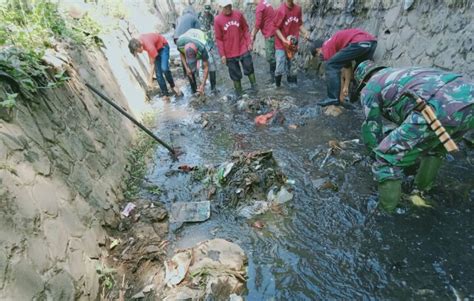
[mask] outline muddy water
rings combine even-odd
[[[256,97],[286,98],[294,106],[284,111],[286,123],[257,128],[253,122],[254,114],[238,110],[234,102],[218,100],[231,89],[226,70],[219,72],[221,94],[217,97],[209,97],[204,104],[189,96],[189,90],[184,87],[185,97],[167,103],[157,100],[153,103],[158,115],[157,135],[185,151],[178,162],[172,162],[162,147],[156,152],[156,165],[150,170],[149,179],[164,189],[161,199],[168,207],[175,201],[198,201],[207,199],[199,184],[191,180],[189,174],[175,172],[181,164],[199,165],[206,164],[215,165],[230,159],[230,155],[237,150],[246,151],[272,149],[279,164],[289,178],[296,182],[293,186],[295,198],[286,204],[282,213],[267,213],[257,217],[266,226],[262,229],[253,228],[250,221],[240,217],[233,211],[222,206],[214,206],[209,220],[202,223],[180,225],[172,225],[170,253],[177,248],[189,247],[202,240],[217,237],[237,242],[249,256],[247,291],[246,299],[251,300],[407,299],[443,300],[461,298],[474,298],[474,215],[472,206],[474,195],[472,153],[465,149],[455,160],[444,165],[434,191],[427,196],[435,208],[416,208],[405,202],[397,215],[388,216],[372,211],[376,201],[375,184],[372,180],[369,161],[365,159],[347,164],[356,153],[366,156],[364,146],[355,144],[345,159],[331,157],[322,169],[318,151],[326,152],[328,140],[335,139],[341,141],[358,138],[362,117],[360,109],[345,112],[337,118],[323,115],[315,105],[316,100],[324,96],[324,85],[301,74],[298,88],[277,90],[263,83],[268,77],[267,66],[262,59],[256,59],[257,73],[260,89]],[[337,185],[338,190],[319,190],[313,185],[319,179],[327,179]],[[289,129],[288,124],[297,124],[299,128]],[[206,127],[201,127],[204,119],[210,121]],[[243,79],[244,88],[248,86],[248,81]]]

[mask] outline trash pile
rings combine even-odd
[[[210,210],[211,206],[218,208],[230,208],[237,211],[238,215],[247,218],[263,213],[270,209],[280,210],[279,205],[290,201],[293,197],[291,190],[292,180],[288,180],[279,167],[271,151],[239,152],[233,154],[231,160],[216,166],[196,166],[182,165],[178,169],[191,175],[191,180],[202,182],[204,191],[202,195],[206,195],[208,200],[197,202],[175,202],[171,208],[171,222],[197,222],[207,220],[210,216]]]
[[[283,186],[286,182],[287,178],[282,172],[273,156],[272,151],[257,151],[247,153],[241,152],[237,152],[232,155],[231,161],[222,163],[214,174],[214,182],[219,188],[219,198],[228,205],[234,207],[248,201],[265,199],[267,194],[272,188]]]
[[[167,222],[168,214],[162,203],[157,203],[142,199],[138,199],[133,203],[127,203],[121,213],[121,218],[120,222],[115,230],[115,235],[111,237],[108,246],[111,258],[114,262],[118,262],[122,265],[128,266],[131,273],[141,273],[142,269],[146,269],[146,263],[157,261],[160,262],[165,256],[165,248],[168,242],[166,239],[168,230]]]
[[[309,154],[309,160],[315,164],[318,165],[320,170],[331,167],[337,167],[341,169],[344,169],[357,163],[365,159],[358,149],[360,147],[360,143],[359,139],[351,139],[353,140],[342,141],[332,140],[328,141],[328,148],[319,147]]]
[[[167,286],[161,294],[160,300],[229,300],[229,298],[235,298],[244,293],[247,274],[246,270],[247,258],[243,250],[237,245],[222,239],[212,239],[200,243],[192,248],[178,251],[171,259],[165,262],[165,282]],[[240,297],[236,300],[242,300]]]
[[[257,151],[248,153],[240,152],[234,153],[230,162],[225,162],[211,172],[212,184],[210,187],[210,195],[215,194],[219,205],[226,208],[236,208],[238,215],[247,218],[263,213],[275,205],[279,205],[287,202],[294,197],[287,185],[290,182],[280,169],[273,155],[272,151]]]

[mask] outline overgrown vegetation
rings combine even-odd
[[[47,72],[47,67],[42,60],[43,56],[48,48],[55,48],[58,42],[62,40],[78,45],[92,46],[100,41],[97,36],[100,31],[99,25],[90,17],[86,14],[77,19],[60,15],[58,4],[47,0],[30,1],[20,0],[8,0],[0,3],[0,48],[0,69],[14,79],[18,84],[22,93],[28,98],[40,89],[56,87],[68,79],[67,74],[60,72],[51,77]],[[0,107],[14,106],[16,96],[10,95],[8,100],[2,99],[0,103]]]
[[[136,198],[141,189],[142,184],[147,170],[147,164],[157,146],[157,142],[140,130],[138,136],[128,156],[128,164],[126,169],[129,177],[125,182],[125,186],[124,197],[129,200]],[[150,128],[156,123],[155,115],[152,113],[144,115],[142,119],[144,125]],[[159,194],[160,192],[159,188],[155,187],[151,187],[150,193],[155,194]]]

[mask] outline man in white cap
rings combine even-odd
[[[241,12],[232,8],[232,0],[218,0],[222,10],[220,14],[214,19],[214,26],[215,36],[219,53],[223,64],[227,65],[229,73],[234,85],[236,96],[239,97],[243,92],[241,83],[242,73],[240,65],[242,65],[243,73],[248,77],[253,89],[256,89],[256,82],[251,52],[252,44],[247,21]]]
[[[206,38],[206,33],[197,29],[190,29],[179,37],[176,44],[187,75],[190,80],[191,88],[193,93],[199,92],[202,96],[204,93],[204,89],[206,81],[209,76],[212,91],[216,92],[216,67],[215,60],[210,50],[209,44]],[[203,78],[198,88],[196,83],[197,73],[197,61],[202,60]]]
[[[295,57],[298,50],[298,42],[300,31],[303,35],[305,40],[308,40],[309,36],[309,32],[303,27],[302,12],[301,6],[294,3],[294,0],[284,0],[276,11],[274,20],[275,34],[276,35],[275,42],[276,69],[275,72],[275,82],[277,87],[281,86],[282,75],[287,74],[287,82],[291,85],[297,85],[297,71]]]

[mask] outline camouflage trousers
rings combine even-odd
[[[374,151],[376,155],[376,160],[372,167],[372,171],[376,181],[381,182],[388,180],[401,179],[403,176],[403,170],[418,163],[421,157],[427,155],[444,156],[446,152],[440,141],[420,112],[414,111],[401,124],[387,135],[380,143]],[[450,135],[455,141],[460,139],[467,131],[474,128],[474,83],[468,82],[460,78],[443,86],[428,102],[433,109],[438,119],[443,125]]]
[[[275,74],[276,76],[283,75],[292,76],[296,76],[298,72],[298,68],[296,60],[297,54],[291,59],[288,58],[285,51],[286,50],[276,49],[275,53],[276,61],[276,69]]]
[[[265,53],[266,59],[269,64],[274,64],[276,63],[275,52],[275,38],[273,35],[272,37],[265,39]]]

